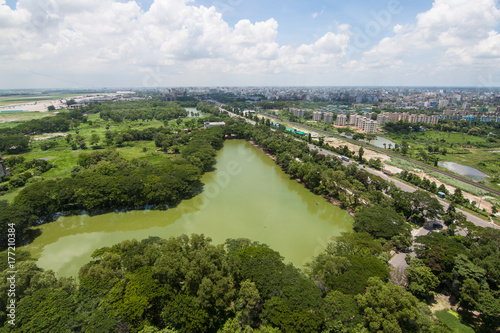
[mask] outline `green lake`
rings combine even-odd
[[[91,260],[91,254],[95,249],[112,245],[127,239],[142,239],[152,236],[167,238],[183,234],[202,233],[209,237],[217,244],[222,243],[228,238],[246,238],[268,244],[273,249],[279,251],[286,261],[300,267],[322,251],[331,238],[351,229],[353,220],[348,212],[330,204],[327,200],[312,193],[287,175],[267,156],[244,140],[228,140],[218,154],[216,170],[203,175],[204,191],[192,199],[182,201],[177,207],[164,211],[135,211],[123,213],[111,213],[95,216],[84,215],[60,217],[57,221],[40,226],[42,234],[26,247],[38,261],[40,267],[54,270],[60,276],[77,276],[80,267]]]

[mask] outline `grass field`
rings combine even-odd
[[[487,138],[473,136],[462,133],[430,131],[414,133],[407,135],[389,135],[388,138],[400,144],[404,139],[411,147],[409,157],[419,159],[418,149],[423,149],[428,153],[428,145],[437,146],[441,149],[446,148],[447,152],[445,155],[438,153],[431,153],[430,155],[436,157],[441,161],[447,161],[461,164],[475,168],[491,176],[485,180],[485,184],[495,189],[500,189],[500,153],[492,152],[500,149],[500,143],[497,144],[489,142]],[[450,172],[446,168],[438,167],[441,169]],[[490,145],[490,147],[482,147],[482,145]]]
[[[437,311],[435,314],[438,319],[449,327],[453,332],[458,333],[473,333],[476,331],[470,327],[464,324],[460,321],[459,316],[456,312],[449,310],[440,310],[442,311]]]
[[[70,177],[73,167],[77,165],[78,155],[83,152],[88,153],[94,151],[88,142],[92,134],[98,134],[101,140],[100,144],[102,145],[105,138],[106,127],[108,126],[110,131],[118,131],[130,129],[144,129],[150,127],[160,127],[166,125],[160,121],[149,121],[145,122],[137,121],[125,121],[121,123],[116,123],[112,121],[105,121],[99,118],[99,114],[88,115],[88,123],[81,123],[77,130],[71,130],[66,133],[75,136],[80,135],[86,138],[88,149],[81,150],[72,150],[65,137],[57,137],[46,140],[53,140],[57,142],[57,146],[48,150],[43,151],[40,146],[41,141],[33,141],[31,151],[27,153],[21,154],[26,160],[37,159],[45,159],[56,166],[42,175],[43,179],[52,179]],[[154,141],[134,141],[130,142],[125,142],[123,146],[114,148],[121,153],[124,158],[128,160],[138,159],[153,162],[161,162],[169,159],[170,155],[163,152],[156,152],[157,148]],[[17,188],[8,193],[0,196],[0,200],[12,201],[22,188]],[[175,120],[171,120],[168,125],[173,129],[178,129],[183,128],[183,124],[177,125]],[[21,122],[12,122],[13,126]],[[5,158],[10,157],[6,154]]]
[[[390,139],[398,143],[402,143],[405,139],[412,148],[427,148],[428,144],[437,145],[441,147],[446,147],[448,150],[453,149],[458,149],[462,146],[476,146],[488,142],[486,138],[468,135],[469,134],[454,132],[443,132],[430,130],[425,132],[411,133],[407,135],[389,135]]]
[[[416,172],[417,170],[421,170],[429,176],[433,177],[442,182],[451,186],[460,188],[466,192],[479,196],[483,196],[487,194],[487,192],[474,186],[464,183],[458,180],[428,169],[402,159],[392,157],[390,161],[386,161],[385,163],[395,166],[408,171]]]
[[[448,154],[445,156],[440,156],[440,160],[444,161],[444,160],[458,163],[470,166],[475,168],[491,176],[500,175],[500,153],[491,152],[497,149],[484,149],[470,148],[472,149],[467,149],[468,153],[466,154]]]
[[[24,112],[22,113],[0,113],[0,129],[5,128],[11,128],[16,126],[27,121],[34,119],[39,119],[45,117],[52,116],[55,114],[48,112]]]

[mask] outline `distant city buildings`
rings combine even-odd
[[[305,110],[296,108],[289,108],[289,112],[293,114],[293,115],[297,117],[302,118],[304,117]]]
[[[424,110],[462,109],[473,111],[479,111],[480,106],[495,111],[500,101],[500,89],[452,88],[448,89],[436,88],[410,88],[406,87],[398,88],[379,87],[375,88],[351,87],[231,87],[192,87],[190,88],[164,88],[159,90],[167,96],[178,98],[188,93],[202,99],[217,98],[209,95],[229,93],[241,99],[253,102],[265,101],[294,100],[328,101],[332,103],[319,110],[323,112],[348,113],[354,109],[364,111],[371,107],[381,110]]]
[[[403,113],[398,113],[392,112],[390,113],[382,113],[377,115],[377,122],[379,126],[383,126],[387,123],[400,121],[414,123],[420,123],[418,122],[429,124],[434,124],[438,123],[439,119],[438,115],[414,114],[410,114],[405,112]]]
[[[342,114],[347,115],[346,124],[357,125],[349,116],[361,112],[367,119],[376,119],[378,127],[390,122],[399,121],[433,124],[442,119],[463,119],[473,121],[497,121],[500,110],[500,89],[462,88],[416,88],[406,87],[396,88],[382,87],[374,88],[352,87],[191,87],[189,88],[162,88],[157,91],[172,100],[189,95],[201,100],[209,100],[217,99],[218,95],[226,93],[251,103],[266,101],[306,100],[328,102],[326,106],[314,111],[323,113],[314,114],[312,110],[297,108],[289,108],[290,113],[299,118],[303,118],[306,112],[311,114],[313,119],[317,121],[323,119],[324,123],[330,123],[328,112],[335,113],[337,117],[336,125],[343,122],[343,117],[338,118]],[[378,114],[377,118],[373,114],[374,110]]]

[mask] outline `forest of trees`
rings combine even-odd
[[[12,178],[26,186],[11,203],[0,201],[0,249],[6,249],[8,223],[15,223],[18,245],[28,241],[35,225],[52,220],[59,215],[84,211],[98,213],[118,209],[133,209],[146,206],[170,207],[202,191],[201,174],[214,168],[216,154],[228,137],[250,140],[274,158],[283,171],[315,193],[337,202],[354,214],[353,232],[340,235],[301,270],[286,262],[282,256],[268,246],[246,239],[229,239],[223,244],[213,244],[208,236],[192,234],[168,239],[152,237],[142,240],[128,240],[110,247],[95,250],[92,261],[81,268],[78,280],[56,277],[55,273],[38,268],[27,252],[17,250],[16,255],[16,328],[9,324],[6,309],[9,284],[6,251],[0,253],[0,332],[223,332],[409,332],[450,333],[454,330],[433,317],[428,307],[437,292],[452,295],[464,319],[479,332],[493,332],[500,327],[500,230],[476,228],[456,212],[452,204],[446,213],[437,199],[425,191],[403,192],[382,178],[369,174],[355,165],[344,166],[337,158],[310,150],[306,142],[263,121],[254,127],[240,119],[231,119],[207,104],[198,104],[197,108],[208,116],[203,119],[224,120],[227,126],[201,130],[199,120],[193,120],[191,128],[175,133],[167,127],[107,131],[107,149],[79,152],[77,163],[68,177],[30,183],[27,173],[45,172],[54,166],[43,160],[26,160],[20,156],[8,156],[5,161],[15,174]],[[105,104],[92,105],[61,117],[70,123],[84,120],[83,112],[96,113],[112,122],[183,117],[182,111],[170,103],[159,101],[145,101],[120,112],[118,106]],[[408,258],[409,267],[404,277],[396,281],[388,264],[390,250],[404,251],[412,245],[411,229],[440,214],[449,229],[417,238],[417,258]],[[120,136],[125,141],[150,140],[161,150],[171,153],[161,162],[127,159],[112,146],[120,145]],[[17,127],[0,135],[22,135],[23,131]],[[354,156],[346,146],[339,149],[344,156]],[[455,192],[452,199],[457,203],[464,198]],[[408,181],[414,176],[404,174]]]
[[[72,177],[55,180],[48,180],[34,183],[24,188],[15,198],[12,204],[0,200],[0,221],[3,231],[9,223],[16,223],[18,245],[26,242],[25,234],[30,226],[52,220],[60,213],[74,213],[85,211],[94,213],[120,209],[132,209],[148,206],[160,207],[176,206],[181,200],[189,198],[198,193],[201,188],[200,178],[203,173],[211,169],[215,163],[216,150],[223,147],[223,132],[221,128],[212,128],[207,130],[194,132],[188,136],[188,141],[182,148],[180,154],[171,160],[166,160],[162,163],[152,163],[145,161],[127,161],[115,150],[101,150],[79,154],[78,165],[72,170]],[[0,240],[0,248],[6,249],[6,233],[2,233]],[[9,158],[7,163],[13,163]]]
[[[280,254],[267,246],[247,239],[228,239],[224,244],[216,245],[203,235],[182,236],[166,240],[153,237],[140,241],[128,240],[113,246],[96,250],[93,254],[94,260],[81,268],[78,280],[56,277],[53,272],[40,269],[27,253],[20,251],[17,266],[17,330],[6,322],[7,268],[0,275],[0,323],[4,332],[224,332],[453,332],[445,323],[434,320],[426,303],[433,299],[434,291],[447,290],[457,297],[459,307],[466,318],[482,332],[492,332],[500,327],[499,279],[500,231],[489,228],[472,231],[465,236],[448,233],[437,233],[419,238],[421,245],[418,259],[411,259],[406,282],[399,286],[392,282],[381,242],[366,232],[344,233],[308,264],[305,273],[284,261]]]

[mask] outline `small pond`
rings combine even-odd
[[[445,161],[443,162],[439,162],[438,165],[447,169],[453,172],[476,181],[484,180],[488,175],[474,168],[454,162]]]

